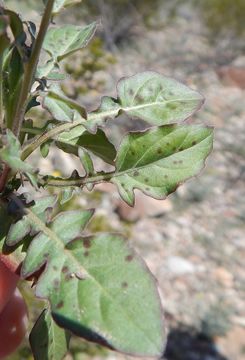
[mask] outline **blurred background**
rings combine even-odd
[[[89,232],[116,230],[124,233],[143,257],[158,280],[169,334],[167,346],[163,359],[172,360],[245,360],[245,270],[244,266],[245,244],[244,240],[245,218],[245,51],[245,0],[84,0],[81,4],[62,13],[56,23],[86,24],[100,18],[101,25],[96,36],[89,46],[63,64],[68,76],[61,86],[66,94],[92,110],[98,106],[102,95],[115,95],[115,83],[123,76],[128,76],[143,70],[154,70],[177,79],[200,91],[206,98],[205,106],[193,117],[195,121],[215,126],[215,140],[214,149],[200,177],[190,180],[164,201],[157,201],[138,193],[135,209],[130,208],[120,200],[114,187],[106,184],[97,186],[94,192],[77,196],[65,207],[97,207],[97,212],[89,227]],[[132,358],[105,350],[95,345],[88,345],[74,338],[68,360],[119,360]],[[77,164],[75,159],[55,150],[51,150],[49,157],[43,160],[38,152],[34,157],[43,171],[69,175]],[[143,123],[122,117],[113,123],[109,123],[107,131],[114,143],[118,144],[125,131],[143,128]],[[26,18],[37,19],[42,10],[42,2],[31,0],[10,0],[5,3],[17,10]],[[31,314],[32,322],[38,315],[38,301],[34,300],[29,290],[24,288],[24,293],[33,310]],[[11,360],[32,359],[26,342]],[[96,162],[97,169],[102,169],[102,163]]]

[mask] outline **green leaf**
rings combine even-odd
[[[18,171],[27,172],[32,172],[32,167],[27,163],[21,160],[20,155],[21,157],[21,146],[18,139],[15,136],[9,129],[7,129],[6,136],[4,140],[5,144],[5,145],[0,151],[0,159],[9,165],[10,168]]]
[[[75,4],[81,3],[82,0],[55,0],[53,8],[52,14],[55,15],[61,11],[61,10],[70,6],[77,5]],[[46,4],[47,0],[43,0],[44,4]]]
[[[19,15],[13,11],[8,9],[5,9],[4,11],[5,15],[7,15],[9,19],[9,25],[11,29],[13,35],[15,39],[15,43],[20,51],[22,51],[21,48],[24,44],[26,39],[26,33],[25,35],[23,24],[21,19]]]
[[[66,331],[57,326],[51,316],[50,311],[46,309],[42,313],[38,319],[32,330],[30,334],[30,343],[31,347],[35,360],[60,360],[64,357],[67,352],[70,338],[70,334]]]
[[[11,225],[7,235],[6,242],[8,246],[14,246],[20,241],[28,234],[31,232],[33,235],[39,231],[39,228],[36,227],[34,223],[30,222],[30,221],[27,215],[24,215],[22,219],[15,223]],[[46,222],[47,220],[47,210],[53,207],[56,201],[56,196],[50,196],[42,198],[36,200],[34,205],[30,207],[33,212],[41,221]]]
[[[20,93],[21,86],[24,72],[23,63],[21,56],[17,48],[15,46],[8,55],[7,59],[4,64],[3,71],[3,101],[5,109],[5,116],[8,129],[12,127],[13,118],[15,109]]]
[[[137,117],[153,125],[163,125],[169,123],[178,122],[186,119],[199,109],[203,102],[203,97],[197,92],[191,89],[179,82],[171,78],[166,77],[154,72],[149,71],[140,73],[130,77],[124,78],[119,81],[117,89],[118,99],[107,97],[102,98],[102,103],[98,110],[88,115],[88,121],[92,116],[102,120],[109,117],[115,117],[122,111],[128,115]]]
[[[116,350],[136,355],[149,356],[160,356],[163,350],[165,338],[161,305],[154,279],[142,261],[119,235],[103,234],[92,237],[78,238],[78,222],[82,230],[85,225],[81,211],[70,213],[63,213],[56,217],[48,228],[40,224],[41,233],[34,238],[28,250],[27,255],[22,267],[22,276],[26,277],[32,274],[46,262],[46,269],[38,280],[36,288],[36,295],[41,297],[48,298],[51,304],[52,315],[57,324],[88,340],[100,343]],[[28,215],[33,222],[39,223],[38,219],[27,209]]]
[[[94,174],[94,168],[92,160],[89,154],[85,150],[79,149],[78,154],[85,171],[87,176],[90,176]]]
[[[53,86],[51,90],[44,95],[43,106],[45,108],[53,115],[56,120],[67,122],[71,122],[80,119],[86,120],[87,116],[85,108],[81,106],[77,103],[64,96],[61,90],[58,86]]]
[[[10,41],[7,35],[8,17],[0,14],[0,61],[3,56],[3,52],[7,49],[10,44]]]
[[[119,149],[116,161],[116,170],[112,177],[111,182],[117,185],[120,194],[123,200],[130,205],[134,205],[134,189],[139,189],[148,195],[157,199],[163,199],[169,194],[176,190],[179,185],[191,177],[197,175],[204,165],[205,160],[212,148],[213,136],[213,132],[212,128],[197,126],[189,126],[167,125],[161,127],[152,129],[139,133],[131,133],[125,137]]]
[[[97,23],[95,22],[83,27],[72,25],[64,25],[57,28],[53,28],[49,29],[46,35],[44,42],[43,47],[51,56],[57,63],[62,60],[66,57],[79,50],[85,47],[92,38],[95,32],[97,27]]]
[[[85,130],[84,126],[78,126],[67,132],[60,134],[57,138],[56,144],[57,144],[59,148],[66,152],[71,153],[78,156],[78,149],[81,148],[85,149],[104,160],[106,162],[113,165],[114,164],[114,160],[116,156],[116,150],[114,146],[107,138],[104,132],[100,129],[97,130],[96,134],[92,134]]]
[[[72,199],[73,195],[74,195],[75,189],[71,187],[68,187],[64,188],[60,195],[60,204],[62,205],[66,203],[67,202]]]

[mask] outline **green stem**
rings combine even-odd
[[[71,123],[66,123],[58,126],[52,129],[45,133],[44,133],[37,137],[29,144],[24,148],[21,155],[21,159],[24,160],[34,151],[38,148],[44,143],[48,140],[53,138],[59,134],[63,132],[67,131],[76,126],[81,125],[82,125],[81,120],[78,120]]]
[[[12,130],[15,135],[19,136],[20,131],[24,118],[24,117],[28,103],[27,101],[35,76],[37,66],[43,42],[52,16],[52,11],[53,5],[55,0],[48,0],[43,17],[41,22],[40,27],[33,49],[31,56],[28,62],[25,66],[25,71],[21,89],[20,94],[16,108],[13,121]]]
[[[110,181],[110,179],[116,174],[113,172],[108,172],[108,173],[92,176],[90,177],[65,179],[59,178],[50,178],[46,180],[45,181],[45,185],[49,186],[58,187],[62,187],[73,186],[80,187],[86,184],[91,183],[99,183],[105,181]]]

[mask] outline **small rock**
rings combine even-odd
[[[195,266],[189,261],[181,257],[177,256],[172,256],[168,258],[167,263],[167,267],[170,272],[175,275],[181,275],[190,274],[195,272]]]
[[[243,352],[245,347],[245,329],[241,327],[237,326],[234,327],[234,328],[229,331],[225,337],[218,337],[216,340],[216,344],[218,348],[223,353],[228,355],[229,359],[240,360],[245,360],[245,357]]]
[[[229,288],[233,286],[233,276],[229,271],[222,267],[219,267],[214,270],[214,275],[217,281],[222,285]]]
[[[231,86],[235,86],[242,89],[245,89],[245,67],[227,66],[223,66],[218,69],[217,68],[217,73],[220,78],[225,85]]]

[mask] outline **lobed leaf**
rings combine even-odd
[[[202,104],[204,100],[200,93],[193,90],[179,82],[173,79],[151,71],[147,71],[120,80],[117,89],[117,99],[106,97],[102,98],[102,103],[98,110],[90,114],[87,118],[96,117],[101,120],[108,117],[115,117],[122,111],[130,116],[134,116],[146,121],[152,125],[160,125],[177,122],[184,120],[193,114]]]
[[[151,356],[160,356],[164,346],[165,337],[162,325],[162,312],[159,298],[154,280],[144,264],[120,236],[111,234],[102,234],[91,237],[77,237],[79,233],[93,213],[79,211],[75,212],[62,213],[55,218],[48,228],[40,225],[41,233],[34,238],[28,250],[27,255],[22,267],[22,276],[28,277],[46,263],[45,270],[37,282],[36,291],[37,296],[48,298],[51,304],[52,316],[59,325],[88,340],[102,344],[116,350],[136,355]],[[35,222],[36,218],[29,212],[29,216]]]
[[[130,205],[134,205],[134,189],[139,189],[148,195],[158,199],[164,199],[167,195],[176,190],[179,185],[192,176],[197,175],[204,165],[205,160],[212,148],[213,132],[211,128],[196,126],[189,126],[168,125],[157,128],[148,130],[141,133],[131,133],[125,137],[119,149],[116,161],[116,170],[110,181],[117,185],[121,197]]]
[[[66,331],[62,329],[56,324],[52,318],[49,310],[45,309],[39,317],[30,334],[30,343],[31,347],[35,360],[50,360],[48,359],[59,360],[63,358],[68,350],[68,347],[70,338],[70,334]]]

